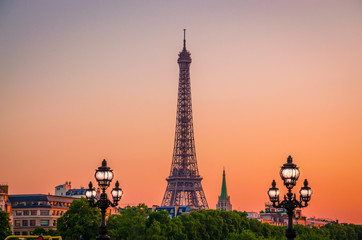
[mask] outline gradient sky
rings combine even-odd
[[[221,190],[222,168],[226,169],[227,185],[234,210],[261,211],[268,200],[266,192],[274,178],[282,192],[286,193],[279,176],[279,169],[290,153],[300,168],[301,177],[295,190],[298,191],[307,177],[314,192],[309,207],[302,210],[304,215],[337,219],[343,222],[362,223],[362,5],[361,1],[308,0],[302,1],[277,0],[223,1],[25,1],[2,0],[0,6],[0,182],[9,184],[10,194],[31,193],[54,193],[54,187],[69,180],[74,187],[86,186],[90,180],[94,181],[94,171],[106,157],[125,193],[121,201],[122,206],[144,202],[149,205],[160,204],[164,193],[171,163],[176,116],[178,74],[177,55],[182,48],[183,28],[187,28],[187,48],[192,53],[191,77],[195,140],[200,174],[204,177],[202,184],[210,207],[214,209]]]

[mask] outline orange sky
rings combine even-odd
[[[0,157],[0,182],[9,184],[10,194],[27,193],[54,193],[54,187],[68,180],[72,182],[73,187],[86,186],[103,158],[107,159],[125,193],[121,205],[144,203],[149,205],[160,204],[164,193],[171,163],[176,115],[178,74],[177,55],[182,48],[183,28],[187,28],[187,46],[192,55],[191,76],[193,109],[196,149],[200,174],[205,178],[202,183],[210,207],[214,209],[221,190],[222,169],[225,165],[228,189],[234,209],[261,211],[268,198],[266,193],[273,179],[285,194],[278,171],[290,153],[302,172],[296,190],[300,190],[303,180],[307,177],[314,193],[309,208],[303,209],[304,215],[337,219],[343,222],[362,223],[362,209],[360,205],[362,194],[362,67],[362,4],[358,1],[266,1],[185,1],[181,2],[157,1],[123,1],[107,3],[96,1],[80,2],[66,1],[56,2],[38,1],[26,2],[2,1],[0,5]]]

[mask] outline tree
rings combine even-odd
[[[349,224],[343,225],[341,224],[331,223],[321,227],[321,230],[328,232],[329,236],[330,239],[343,240],[359,240],[361,239],[362,231],[362,226],[358,226],[353,224]]]
[[[2,240],[6,238],[8,236],[12,234],[11,229],[10,222],[9,213],[5,212],[0,209],[0,240]]]
[[[231,240],[252,240],[265,239],[263,238],[258,237],[255,233],[249,230],[244,230],[242,233],[238,234],[232,234],[230,238],[228,239]]]
[[[330,240],[330,239],[327,232],[319,228],[315,227],[310,228],[310,227],[305,226],[297,224],[293,226],[295,227],[294,228],[297,232],[297,239],[300,240]]]
[[[63,216],[58,219],[57,225],[57,229],[60,234],[65,240],[69,240],[78,239],[81,234],[83,239],[89,239],[87,240],[95,239],[97,235],[101,216],[100,212],[98,208],[91,207],[86,199],[82,197],[80,200],[74,200],[69,209]]]
[[[41,227],[38,227],[37,229],[36,227],[32,233],[32,235],[42,235],[40,234],[44,235],[47,235],[47,230]]]
[[[121,210],[119,215],[113,215],[109,216],[107,223],[109,235],[111,239],[115,239],[119,240],[128,239],[136,240],[141,239],[145,239],[146,231],[146,221],[148,216],[151,212],[145,204],[140,204],[136,207],[128,207]]]
[[[59,236],[59,232],[56,230],[51,229],[47,230],[41,227],[39,227],[35,229],[34,230],[32,233],[32,235],[42,235],[40,234],[54,236]]]
[[[285,239],[285,226],[274,226],[266,223],[262,223],[255,219],[248,219],[245,212],[217,210],[200,210],[191,212],[171,219],[167,211],[152,212],[145,204],[141,204],[135,207],[129,207],[122,209],[118,215],[113,215],[109,216],[107,223],[111,240],[222,240],[226,239],[231,240],[274,240]],[[84,239],[94,239],[97,233],[100,216],[99,210],[94,208],[89,207],[88,203],[84,198],[78,201],[75,201],[65,215],[58,220],[58,229],[64,240],[77,239],[82,234]],[[362,231],[362,227],[357,225],[350,224],[346,225],[334,224],[328,224],[320,228],[313,227],[311,228],[297,224],[294,226],[297,232],[297,240],[357,240],[361,239]]]
[[[160,211],[156,212],[151,212],[146,222],[147,230],[147,239],[156,240],[162,240],[175,239],[174,236],[175,235],[174,231],[177,231],[176,227],[177,227],[175,223],[170,219],[168,211]]]

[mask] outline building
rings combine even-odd
[[[71,186],[71,182],[66,181],[65,184],[56,186],[55,189],[55,196],[64,196],[76,198],[80,199],[81,197],[85,197],[85,195],[86,189],[85,189],[82,187],[78,189],[73,189]],[[99,192],[99,189],[98,190]]]
[[[264,223],[268,223],[272,225],[281,226],[287,226],[288,222],[288,218],[286,210],[283,208],[276,208],[270,203],[265,203],[265,211],[261,211],[259,215],[258,220]],[[313,218],[308,218],[302,215],[302,213],[301,209],[295,209],[294,213],[293,224],[298,224],[310,227],[318,227],[318,228],[325,225],[329,223],[335,223],[339,221],[335,220],[334,220],[318,218],[312,217]],[[249,212],[248,214],[248,218],[252,218],[256,218],[256,214],[251,212],[249,217]]]
[[[252,219],[260,219],[260,216],[258,212],[252,212],[254,211],[250,212],[247,212],[248,216],[247,214],[247,218]]]
[[[9,213],[10,223],[11,227],[12,225],[13,219],[12,217],[11,204],[8,197],[8,189],[9,191],[8,185],[4,184],[0,184],[0,210]]]
[[[200,176],[198,168],[196,156],[193,123],[191,95],[190,74],[191,54],[186,48],[185,29],[184,31],[184,36],[183,49],[179,54],[178,62],[180,71],[179,78],[177,111],[174,148],[171,167],[169,176],[167,179],[167,186],[161,205],[163,207],[190,206],[199,209],[209,209],[201,182],[203,178]]]
[[[230,196],[228,196],[227,191],[226,181],[225,172],[225,168],[223,171],[223,177],[222,181],[221,194],[218,199],[218,202],[216,206],[216,209],[230,211],[232,211],[232,205],[230,201]]]
[[[8,200],[8,185],[4,184],[1,184],[0,187],[0,210],[5,211],[9,213],[11,213],[11,205],[9,201]]]
[[[325,225],[328,224],[334,223],[338,223],[338,220],[336,220],[320,218],[310,217],[312,218],[308,218],[304,221],[306,222],[305,225],[311,227],[316,227],[320,228],[320,227]]]
[[[281,226],[286,226],[288,221],[288,218],[286,210],[283,208],[274,208],[272,204],[268,202],[269,203],[265,203],[265,211],[261,211],[259,217],[260,215],[260,219],[259,220],[264,223],[268,223],[272,225]]]
[[[80,189],[69,189],[66,193],[66,195],[67,197],[71,197],[79,199],[82,197],[87,197],[85,196],[86,190],[86,188],[85,190],[82,186]]]
[[[261,212],[259,220],[264,223],[268,223],[272,225],[283,226],[287,226],[288,222],[288,218],[286,210],[283,208],[276,208],[270,203],[265,203],[265,212]],[[294,213],[293,224],[298,224],[311,227],[316,226],[314,227],[319,227],[328,223],[330,223],[327,221],[322,221],[318,219],[311,218],[307,219],[306,217],[302,215],[302,213],[301,209],[295,209]]]
[[[166,211],[169,213],[169,217],[172,218],[180,216],[180,215],[187,214],[191,212],[197,210],[188,206],[179,206],[175,205],[177,206],[168,207],[164,207],[154,206],[152,207],[152,211],[156,211],[154,212],[161,211]]]
[[[40,227],[48,230],[52,229],[56,230],[57,219],[63,215],[69,208],[74,199],[70,197],[39,194],[26,194],[22,195],[9,195],[9,200],[11,204],[13,219],[13,233],[16,235],[27,235],[31,234],[34,229]]]
[[[66,196],[67,191],[71,189],[71,182],[66,181],[66,183],[62,185],[59,185],[55,187],[55,195],[58,196]]]

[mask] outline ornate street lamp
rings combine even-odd
[[[296,232],[293,228],[293,214],[295,208],[300,208],[307,207],[312,195],[312,191],[310,187],[308,187],[308,182],[305,178],[304,185],[300,190],[300,198],[299,202],[296,198],[296,195],[291,192],[292,188],[295,186],[300,174],[298,167],[292,162],[292,158],[293,157],[289,156],[286,163],[282,166],[280,171],[280,175],[284,183],[288,190],[288,193],[284,195],[284,200],[280,202],[279,199],[279,190],[276,186],[275,180],[273,180],[271,189],[269,187],[268,194],[270,200],[273,204],[273,207],[280,208],[285,208],[287,212],[288,218],[288,226],[286,230],[286,234],[287,240],[294,240],[296,236]]]
[[[86,197],[92,207],[96,207],[100,208],[101,212],[101,223],[99,229],[99,235],[95,238],[101,240],[107,240],[111,238],[107,235],[108,231],[105,220],[106,209],[110,206],[114,207],[118,205],[118,201],[121,199],[123,192],[121,188],[119,188],[119,182],[117,181],[114,188],[112,189],[111,194],[113,199],[113,203],[107,198],[106,190],[109,186],[113,178],[113,171],[107,165],[106,160],[102,160],[102,165],[96,169],[95,175],[96,181],[97,179],[98,185],[102,191],[100,196],[98,200],[96,200],[96,192],[91,181],[89,184],[89,189],[86,190]]]

